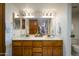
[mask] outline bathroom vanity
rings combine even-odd
[[[63,54],[63,40],[59,38],[61,37],[55,34],[59,34],[61,32],[57,33],[55,32],[57,32],[55,28],[55,25],[53,28],[53,23],[54,23],[52,19],[53,18],[27,18],[23,16],[18,17],[20,18],[14,18],[13,22],[15,23],[13,23],[14,27],[14,33],[12,43],[12,55],[15,56],[62,56]]]
[[[15,56],[63,56],[63,40],[31,40],[27,39],[29,40],[12,40],[12,55]]]

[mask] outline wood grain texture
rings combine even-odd
[[[22,51],[23,53],[22,47],[13,47],[12,50],[12,55],[15,56],[22,56],[23,55]]]
[[[42,47],[42,41],[36,40],[34,41],[33,42],[33,47]]]
[[[24,47],[23,50],[23,56],[32,56],[32,47]]]
[[[6,51],[5,44],[5,4],[4,3],[0,3],[0,56],[4,56],[5,54],[5,49]]]
[[[62,42],[64,41],[60,40],[21,40],[19,41],[13,40],[14,45],[13,45],[12,49],[13,49],[12,53],[13,51],[13,55],[17,55],[18,54],[18,55],[27,56],[62,56],[63,54],[63,43]],[[19,54],[17,53],[18,51],[19,53]],[[20,44],[21,42],[21,46]],[[19,47],[19,51],[18,49]],[[19,43],[18,44],[18,42],[19,42]],[[15,47],[15,45],[16,45],[16,46]],[[20,48],[21,48],[21,49],[20,50]],[[22,52],[19,52],[20,51]]]

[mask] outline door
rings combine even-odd
[[[38,23],[37,19],[30,19],[29,22],[29,34],[34,34],[38,33]]]
[[[5,55],[5,31],[4,27],[5,23],[5,4],[0,3],[0,56]]]

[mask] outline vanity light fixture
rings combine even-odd
[[[52,8],[46,8],[46,9],[38,10],[38,11],[37,10],[33,10],[32,8],[25,8],[21,10],[18,13],[19,15],[17,15],[17,17],[22,16],[26,18],[33,18],[34,16],[38,16],[39,18],[41,16],[42,18],[53,18],[56,17],[56,9],[52,9]],[[37,12],[36,11],[37,11]],[[36,15],[35,15],[36,14]]]
[[[24,8],[23,10],[26,14],[26,16],[33,16],[34,11],[33,10],[32,8]]]
[[[56,15],[56,9],[52,9],[50,8],[48,9],[43,9],[42,12],[42,17],[50,17],[54,18]]]

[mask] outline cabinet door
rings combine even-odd
[[[22,56],[22,47],[13,47],[12,49],[13,49],[12,51],[12,55],[15,56]]]
[[[32,56],[32,47],[24,47],[23,50],[23,56]]]
[[[52,47],[43,47],[43,56],[52,56],[53,54]]]
[[[53,50],[53,56],[62,56],[63,54],[63,48],[61,47],[54,47]]]

